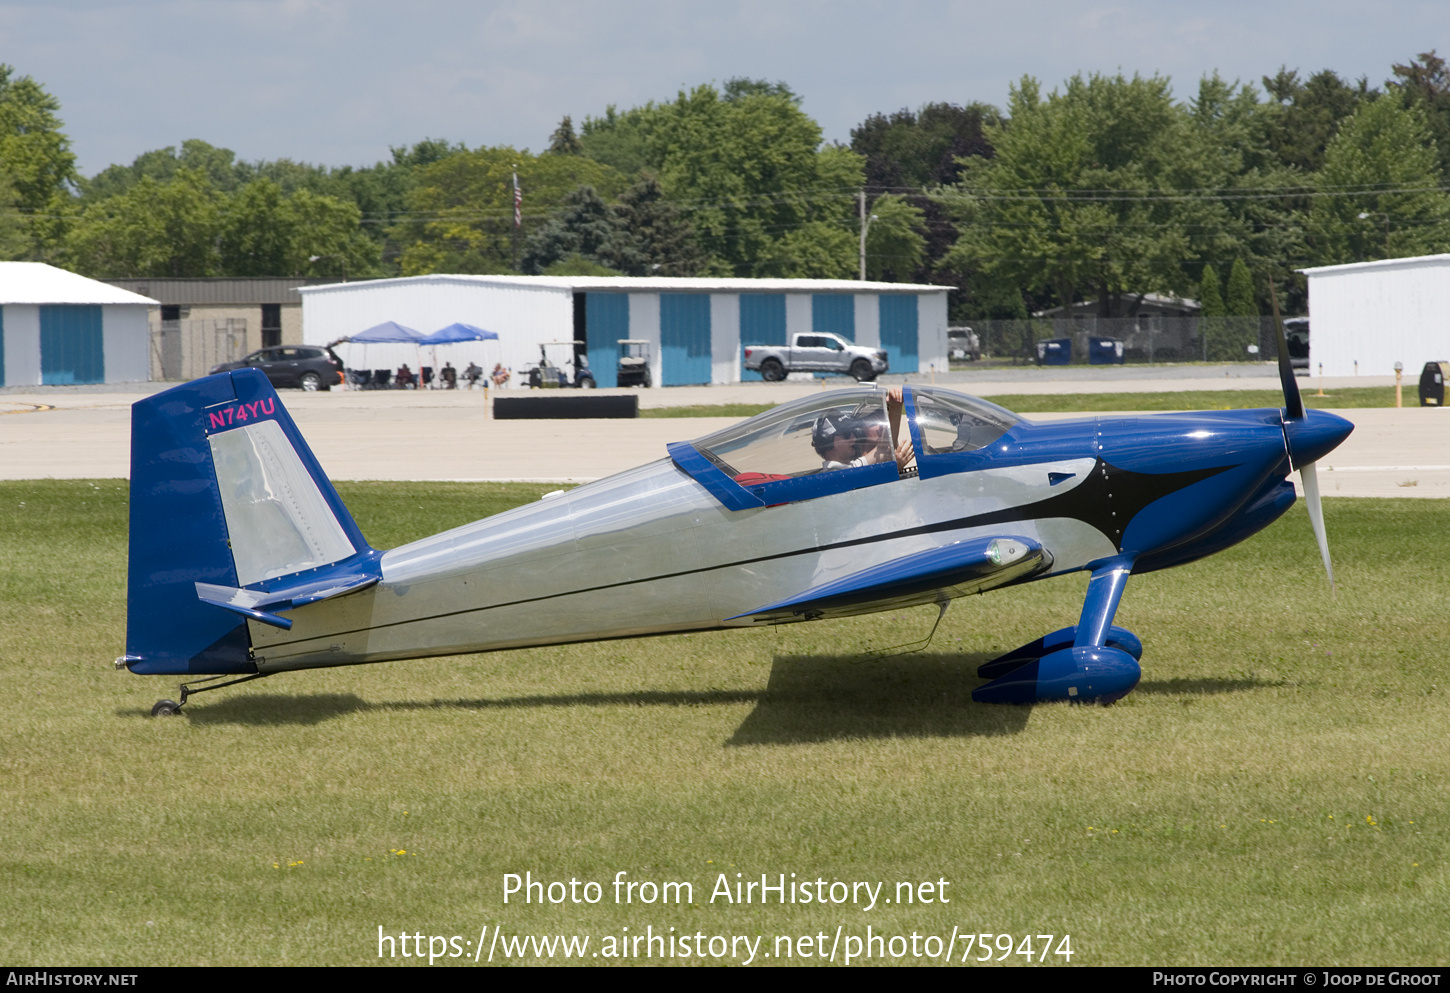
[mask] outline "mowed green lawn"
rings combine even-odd
[[[125,483],[104,481],[0,483],[0,958],[7,964],[365,964],[378,962],[378,931],[457,937],[469,964],[479,933],[590,935],[593,954],[609,934],[764,935],[760,953],[778,952],[775,937],[878,935],[950,938],[950,932],[1071,936],[1072,964],[1445,964],[1449,958],[1450,669],[1445,629],[1450,507],[1438,500],[1326,500],[1339,587],[1331,598],[1302,507],[1247,543],[1192,566],[1132,579],[1117,619],[1144,639],[1143,683],[1117,706],[986,707],[970,702],[975,666],[997,653],[1075,620],[1085,583],[1076,576],[957,602],[924,653],[862,661],[862,652],[916,640],[930,628],[930,609],[762,630],[564,647],[288,674],[194,698],[179,718],[151,719],[151,703],[175,695],[175,682],[111,670],[124,645]],[[539,496],[545,485],[351,484],[339,488],[373,543],[388,547]],[[933,903],[734,905],[709,898],[719,875],[869,883],[934,882]],[[502,903],[506,872],[604,884],[597,904]],[[621,870],[627,880],[693,883],[693,905],[615,904],[611,882]]]

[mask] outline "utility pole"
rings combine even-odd
[[[866,213],[866,195],[863,188],[858,194],[860,224],[859,245],[859,281],[865,281],[867,277],[866,260],[866,240],[870,223],[878,218],[876,214],[871,214],[869,218]]]
[[[865,245],[866,241],[866,214],[865,194],[864,189],[858,192],[860,224],[859,229],[859,281],[866,281]]]

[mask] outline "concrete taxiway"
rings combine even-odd
[[[491,418],[485,391],[336,391],[319,393],[283,391],[283,400],[329,476],[341,480],[445,480],[583,482],[666,456],[665,443],[702,436],[738,420],[734,418],[643,418],[630,420],[500,421]],[[128,477],[130,404],[165,384],[136,387],[0,389],[0,479]],[[1450,410],[1411,407],[1336,411],[1357,425],[1354,434],[1320,464],[1320,478],[1324,496],[1450,497]],[[1277,389],[1278,381],[1272,366],[1240,366],[1215,370],[1202,367],[1083,369],[1052,375],[1030,368],[938,375],[936,384],[977,394],[1072,393]],[[764,405],[850,384],[844,379],[640,390],[641,408],[739,403]],[[1393,384],[1393,379],[1357,377],[1325,380],[1325,389]],[[1034,413],[1033,419],[1056,419],[1083,415]],[[1300,379],[1306,394],[1319,384]]]

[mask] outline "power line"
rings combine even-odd
[[[944,204],[984,202],[1061,204],[1090,203],[1220,202],[1314,198],[1345,198],[1374,195],[1391,196],[1450,192],[1450,185],[1381,183],[1334,186],[1263,186],[1228,189],[1217,187],[1178,190],[1040,187],[1005,188],[941,187],[896,187],[890,195],[917,197]],[[842,206],[854,200],[860,187],[818,187],[774,192],[690,198],[662,197],[658,202],[682,211],[738,210],[785,204],[810,205],[834,203]],[[453,208],[393,211],[361,215],[360,223],[368,225],[492,219],[513,216],[510,204],[495,208],[470,205]],[[92,205],[81,205],[81,214],[14,208],[11,212],[27,217],[52,219],[79,218],[86,209],[114,198],[107,198]],[[532,203],[542,209],[530,211],[523,216],[537,220],[570,206],[566,200],[539,201],[536,197]]]

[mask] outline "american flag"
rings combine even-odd
[[[521,219],[522,193],[516,172],[512,174],[513,180],[514,202],[514,225],[516,229],[521,228]]]

